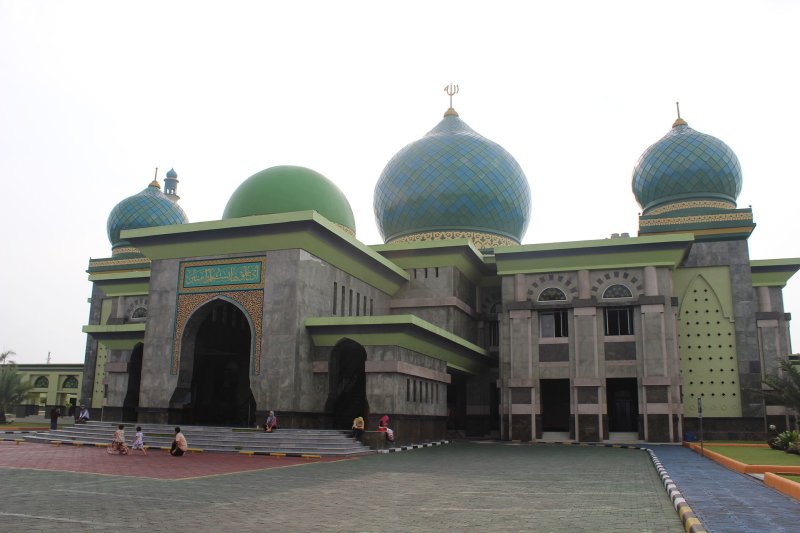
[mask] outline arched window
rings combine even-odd
[[[145,318],[147,317],[147,309],[143,307],[137,307],[133,312],[131,316],[132,319],[136,319]]]
[[[76,389],[78,386],[78,381],[76,377],[74,376],[70,376],[66,377],[63,383],[62,388],[67,389]]]
[[[550,287],[543,290],[538,297],[538,301],[542,302],[547,301],[565,301],[566,299],[565,293],[561,290],[554,287]]]
[[[34,388],[48,388],[49,386],[49,379],[45,376],[40,376],[35,380],[34,384]]]
[[[631,298],[632,294],[629,288],[623,285],[619,284],[609,286],[604,292],[602,297],[605,299]]]

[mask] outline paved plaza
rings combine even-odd
[[[152,531],[597,531],[679,532],[683,530],[647,454],[639,450],[498,443],[461,443],[397,453],[328,461],[207,453],[174,458],[154,449],[149,456],[109,456],[104,449],[5,443],[0,443],[0,528],[4,531],[86,531],[142,529]]]

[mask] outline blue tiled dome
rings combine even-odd
[[[519,243],[528,225],[531,197],[528,182],[518,163],[504,148],[474,132],[451,108],[440,123],[422,138],[406,146],[389,161],[376,184],[374,195],[374,210],[379,230],[386,243],[395,242],[465,238],[472,238],[480,249]]]
[[[122,230],[143,228],[188,223],[188,218],[183,209],[163,194],[157,181],[153,181],[148,187],[141,192],[123,200],[112,209],[107,222],[107,234],[112,247],[128,244],[119,237]]]
[[[742,176],[740,164],[734,152],[719,139],[693,130],[682,119],[678,119],[668,133],[644,152],[633,170],[632,190],[645,215],[655,207],[676,202],[705,200],[729,203],[733,209],[742,186]]]

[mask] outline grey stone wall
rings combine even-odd
[[[91,335],[87,335],[84,363],[80,402],[79,405],[84,404],[88,407],[91,407],[95,382],[95,377],[97,357],[97,342]],[[92,289],[88,321],[88,325],[100,325],[102,306],[102,301],[105,296],[104,292],[100,289],[96,283],[92,283]]]
[[[314,350],[313,343],[304,325],[306,317],[342,316],[341,289],[345,290],[344,316],[356,316],[355,298],[359,298],[358,315],[364,315],[363,303],[366,296],[368,315],[371,307],[374,315],[385,314],[388,310],[389,296],[375,288],[302,250],[295,249],[268,252],[267,259],[263,314],[264,318],[264,339],[262,343],[262,375],[250,378],[258,410],[294,411],[323,413],[328,393],[326,383],[313,373]],[[336,312],[334,315],[334,283],[336,283]],[[352,291],[354,304],[350,305]]]
[[[143,408],[167,408],[179,377],[171,373],[176,313],[179,264],[177,260],[152,261],[148,303],[148,316],[146,324],[140,391],[139,406]]]
[[[571,379],[571,421],[578,420],[578,438],[591,440],[607,434],[606,380],[610,378],[637,378],[641,432],[647,433],[652,417],[653,437],[678,439],[681,431],[680,377],[677,350],[676,306],[672,298],[671,270],[664,268],[640,268],[507,276],[502,281],[503,311],[501,322],[499,372],[504,426],[503,437],[509,439],[509,428],[516,439],[521,431],[529,431],[527,422],[541,415],[539,393],[542,379]],[[633,334],[606,337],[605,312],[606,307],[624,307],[633,309]],[[542,337],[540,330],[540,314],[554,311],[567,311],[569,337]],[[565,301],[538,301],[538,295],[548,287],[559,288],[567,296]],[[626,285],[632,294],[628,297],[604,299],[605,289],[616,284]],[[649,403],[645,394],[648,387],[659,387],[663,394],[652,394]],[[520,392],[526,389],[532,391],[530,402],[520,401]],[[576,392],[581,394],[582,402],[575,402]]]
[[[458,270],[452,267],[430,267],[407,270],[411,278],[393,297],[390,303],[391,313],[395,315],[412,314],[471,342],[481,345],[483,341],[480,335],[483,322],[479,319],[477,306],[477,286]]]

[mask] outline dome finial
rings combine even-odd
[[[679,102],[676,101],[677,114],[677,118],[673,124],[672,128],[679,126],[686,126],[689,124],[684,120],[682,119],[680,115],[680,111]]]
[[[161,188],[157,178],[158,167],[155,167],[154,177],[153,181],[149,184],[150,187],[154,187],[159,189]]]
[[[444,90],[449,96],[450,101],[450,105],[448,109],[444,115],[445,117],[452,116],[459,116],[457,112],[454,109],[452,105],[452,97],[459,92],[459,86],[451,83],[449,85],[445,86]]]

